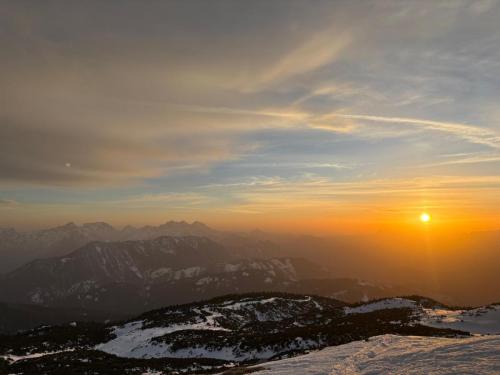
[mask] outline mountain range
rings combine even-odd
[[[308,276],[326,276],[327,272],[323,271],[304,260],[293,259],[247,260],[237,259],[216,242],[204,237],[168,237],[164,236],[151,240],[108,242],[91,242],[65,256],[35,260],[0,278],[0,295],[2,300],[20,303],[31,303],[48,306],[78,307],[137,311],[172,303],[191,301],[205,293],[216,294],[228,288],[246,290],[253,288],[259,289],[274,284],[292,282]]]
[[[453,305],[495,301],[498,295],[495,280],[495,234],[482,235],[469,238],[468,243],[478,249],[466,270],[456,259],[463,251],[456,255],[447,248],[432,254],[441,273],[438,278],[427,277],[428,270],[408,270],[407,274],[421,280],[420,284],[390,283],[391,277],[398,281],[403,269],[407,269],[402,262],[418,264],[416,250],[394,251],[387,252],[380,246],[371,249],[367,241],[356,245],[356,239],[345,237],[333,239],[294,235],[275,235],[260,231],[241,233],[217,231],[199,222],[192,223],[170,221],[158,226],[128,227],[117,229],[106,223],[69,224],[51,229],[22,233],[12,229],[0,230],[0,254],[3,266],[23,263],[0,276],[0,302],[4,306],[0,311],[0,332],[13,332],[46,323],[54,324],[77,320],[92,320],[102,321],[126,317],[160,307],[196,301],[227,294],[268,291],[319,295],[349,302],[365,301],[369,299],[414,294],[427,295]],[[359,279],[362,274],[374,275],[358,265],[358,263],[387,276],[387,281],[364,281]],[[483,275],[476,274],[477,262],[485,262],[490,259],[490,267],[483,267]],[[480,298],[459,298],[466,293],[471,296],[485,295]],[[438,288],[429,288],[422,284],[436,282]],[[468,282],[456,283],[457,275]],[[406,261],[400,256],[408,253]]]
[[[71,223],[52,228],[27,232],[20,232],[12,228],[0,228],[0,253],[2,260],[0,267],[0,273],[11,271],[32,260],[66,255],[79,248],[91,242],[115,242],[145,240],[154,239],[163,236],[172,236],[177,237],[188,236],[205,237],[216,241],[229,248],[233,255],[243,257],[253,257],[264,258],[280,256],[284,255],[279,246],[268,239],[242,233],[224,232],[215,230],[200,222],[188,223],[184,221],[169,221],[158,226],[147,226],[139,227],[127,226],[122,229],[117,229],[107,223],[102,222],[88,223],[78,225]]]
[[[86,223],[82,225],[71,223],[52,228],[28,232],[19,232],[12,228],[0,228],[0,252],[3,261],[0,267],[0,272],[10,271],[34,259],[60,256],[65,255],[90,242],[97,241],[118,241],[151,239],[166,235],[179,236],[185,236],[189,235],[200,236],[214,235],[218,232],[198,222],[191,223],[170,221],[162,225],[156,226],[146,226],[139,228],[128,226],[120,230],[104,222]]]
[[[486,304],[499,300],[500,296],[497,286],[500,281],[498,273],[500,231],[449,234],[445,233],[429,233],[429,238],[415,232],[408,234],[388,233],[342,236],[314,236],[297,233],[279,234],[257,230],[246,232],[231,232],[216,230],[200,222],[169,221],[158,226],[126,227],[118,229],[106,223],[90,223],[79,225],[71,223],[58,227],[29,232],[20,232],[13,229],[0,229],[0,273],[9,273],[34,260],[65,256],[92,242],[118,242],[152,240],[164,236],[183,237],[190,236],[207,238],[221,245],[230,256],[225,262],[254,259],[265,260],[280,258],[302,258],[328,269],[331,277],[347,279],[365,279],[376,285],[403,285],[405,290],[399,292],[422,294],[454,305],[475,305]]]
[[[350,301],[398,294],[404,290],[394,287],[379,287],[362,281],[350,279],[335,279],[328,270],[301,258],[291,258],[249,259],[236,257],[221,245],[207,238],[191,236],[179,237],[164,236],[151,240],[104,242],[91,242],[72,252],[63,256],[34,260],[0,278],[0,300],[9,303],[57,308],[83,309],[91,314],[95,311],[107,312],[113,316],[116,312],[123,317],[123,312],[133,314],[162,306],[189,302],[225,294],[264,291],[304,292],[336,297]]]

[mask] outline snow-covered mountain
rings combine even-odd
[[[398,293],[381,293],[366,286],[353,294],[351,288],[335,289],[330,296],[350,301],[405,294],[420,294],[429,296],[452,305],[474,305],[485,304],[500,300],[498,289],[498,273],[495,266],[498,262],[499,232],[477,233],[457,238],[450,242],[444,239],[434,243],[436,250],[436,269],[438,273],[439,284],[434,283],[435,278],[428,274],[430,268],[425,266],[426,261],[421,259],[421,252],[417,250],[420,245],[418,238],[413,238],[409,242],[416,251],[400,250],[400,241],[387,241],[387,237],[354,236],[315,237],[297,233],[277,234],[256,231],[236,233],[216,230],[198,222],[170,221],[157,226],[129,227],[117,229],[106,223],[90,223],[82,225],[69,224],[53,228],[31,232],[19,232],[13,229],[0,229],[0,274],[9,272],[35,259],[64,256],[91,242],[106,242],[150,240],[163,236],[187,236],[206,237],[224,246],[229,254],[242,259],[305,258],[310,261],[328,267],[336,277],[365,278],[377,284],[406,285],[406,291],[400,289]],[[301,293],[313,293],[310,289],[296,289]],[[325,295],[321,288],[314,286],[319,294]]]
[[[264,373],[336,373],[385,373],[392,363],[395,367],[395,373],[436,373],[461,373],[460,364],[465,369],[474,368],[472,361],[481,359],[482,364],[475,373],[482,373],[498,368],[499,341],[497,336],[500,320],[499,307],[494,305],[471,310],[456,310],[429,299],[420,297],[392,298],[354,305],[323,297],[277,293],[255,293],[220,297],[207,301],[168,307],[148,312],[124,322],[111,324],[74,323],[57,327],[47,327],[0,339],[0,358],[4,358],[4,367],[10,372],[19,374],[42,373],[55,373],[58,369],[71,367],[75,374],[93,373],[98,374],[148,373],[163,374],[223,371],[238,366],[258,366],[236,370],[232,373],[260,371]],[[319,349],[323,350],[303,356],[295,357]],[[471,336],[473,332],[490,336]],[[295,358],[274,362],[260,362],[279,360],[291,357]]]
[[[82,279],[104,284],[113,282],[132,283],[144,280],[160,280],[171,273],[163,266],[168,265],[171,271],[181,270],[178,276],[187,275],[196,272],[192,270],[183,270],[196,264],[204,265],[223,261],[229,257],[224,248],[218,244],[206,238],[200,237],[161,237],[153,240],[141,241],[107,242],[92,242],[63,257],[40,259],[29,263],[6,276],[8,280],[17,280],[28,275],[39,278],[33,281],[33,285],[44,287],[47,282],[51,284],[55,282],[72,285]]]
[[[0,267],[0,272],[8,271],[34,259],[66,255],[90,242],[99,241],[119,241],[152,239],[162,236],[194,236],[215,238],[219,232],[210,228],[204,224],[199,222],[188,223],[184,221],[170,221],[158,226],[146,226],[138,228],[129,226],[119,230],[104,222],[89,223],[78,225],[72,223],[52,228],[29,232],[19,232],[12,228],[0,228],[0,253],[2,260]]]
[[[29,232],[19,232],[12,228],[0,228],[0,255],[2,259],[0,266],[0,273],[9,272],[26,263],[33,260],[66,255],[91,242],[99,241],[105,242],[149,240],[164,236],[183,237],[189,236],[209,238],[223,245],[236,257],[243,258],[269,258],[284,257],[286,253],[281,250],[279,245],[268,240],[249,234],[217,231],[198,221],[191,223],[183,221],[169,221],[161,225],[137,227],[128,226],[120,230],[104,222],[89,223],[78,225],[72,223],[52,228]]]
[[[107,242],[92,242],[64,256],[35,260],[0,278],[0,301],[34,304],[53,307],[73,307],[113,311],[139,312],[165,305],[190,302],[211,296],[249,291],[286,289],[303,279],[313,277],[327,277],[328,273],[316,265],[301,259],[282,258],[278,259],[238,259],[217,243],[205,237],[169,237],[165,236],[150,240]]]
[[[216,238],[220,233],[220,232],[209,227],[203,223],[196,221],[190,223],[183,221],[169,221],[158,226],[147,226],[139,227],[127,226],[120,231],[119,236],[120,240],[142,240],[153,239],[162,236],[192,236],[212,238]]]

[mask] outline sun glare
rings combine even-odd
[[[420,216],[420,221],[426,223],[430,221],[431,219],[430,215],[429,214],[424,212]]]

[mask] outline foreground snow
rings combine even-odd
[[[479,336],[468,338],[441,338],[406,336],[384,335],[371,338],[368,342],[364,341],[359,341],[339,346],[327,348],[323,350],[292,358],[263,364],[255,367],[265,369],[251,374],[257,375],[271,374],[296,375],[313,375],[399,374],[500,374],[500,336]]]

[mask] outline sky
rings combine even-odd
[[[500,230],[500,1],[386,1],[152,1],[0,1],[0,227],[37,228],[69,222],[107,221],[115,225],[159,224],[168,220],[200,220],[219,228],[287,230],[320,233],[353,233],[422,226],[417,217],[428,211],[435,227],[471,230]]]

